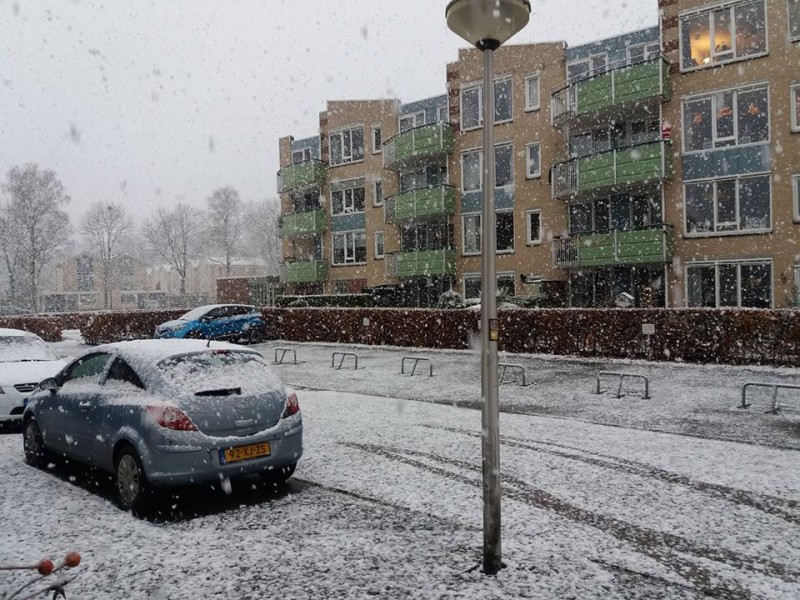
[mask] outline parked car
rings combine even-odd
[[[23,441],[26,462],[41,468],[53,453],[113,473],[119,504],[126,509],[138,509],[147,504],[153,487],[217,481],[224,477],[256,473],[278,483],[290,478],[302,453],[302,419],[296,394],[287,392],[262,355],[254,350],[227,343],[189,340],[138,340],[97,346],[79,356],[53,378],[46,379],[30,399],[23,415]]]
[[[166,322],[157,326],[154,337],[159,338],[222,339],[234,341],[245,341],[249,343],[257,343],[265,340],[267,331],[266,326],[259,311],[253,306],[237,304],[217,304],[198,307],[186,313],[176,320]]]
[[[66,363],[41,338],[34,334],[23,330],[0,328],[0,423],[20,422],[26,400],[33,392],[41,381],[58,373]]]

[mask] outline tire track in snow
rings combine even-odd
[[[639,552],[657,561],[706,594],[734,600],[748,600],[752,598],[752,594],[735,580],[724,580],[716,573],[681,555],[685,554],[723,564],[744,572],[748,571],[780,579],[788,583],[800,583],[800,574],[779,563],[738,553],[731,550],[703,546],[683,537],[635,525],[619,519],[587,510],[560,499],[517,478],[503,476],[504,495],[539,509],[549,511],[576,523],[588,525],[637,548]],[[481,481],[476,477],[469,477],[410,457],[412,456],[465,470],[476,475],[480,473],[480,467],[469,463],[432,454],[404,449],[398,450],[378,445],[341,442],[343,445],[382,456],[467,485],[481,487]]]
[[[800,514],[785,509],[800,509],[800,502],[723,485],[694,480],[687,476],[656,467],[637,461],[617,457],[562,444],[529,440],[501,435],[501,443],[511,447],[515,447],[552,455],[626,473],[654,479],[668,484],[679,485],[734,504],[755,509],[784,520],[791,524],[800,526]],[[480,438],[480,433],[458,428],[429,425],[422,425],[425,427]],[[551,448],[558,448],[571,451],[563,452]]]

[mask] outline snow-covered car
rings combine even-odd
[[[257,343],[266,340],[267,329],[259,311],[255,306],[238,304],[219,304],[198,307],[186,313],[177,319],[163,323],[157,326],[154,334],[155,338],[225,339],[232,341],[244,341],[250,343]]]
[[[138,509],[147,503],[151,488],[214,481],[255,472],[276,483],[290,478],[302,453],[302,418],[296,394],[287,392],[262,355],[256,351],[229,343],[192,340],[140,340],[97,346],[77,357],[55,377],[41,382],[39,391],[31,397],[23,415],[23,439],[26,462],[41,468],[54,453],[114,474],[119,504],[126,509]]]
[[[23,330],[0,328],[0,422],[20,421],[26,400],[34,391],[42,380],[51,377],[60,371],[66,363],[41,338],[34,334]]]

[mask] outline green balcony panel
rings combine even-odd
[[[290,165],[285,167],[279,171],[277,175],[278,187],[278,193],[285,193],[315,186],[320,186],[325,182],[326,176],[326,165],[322,161],[313,159],[307,161]]]
[[[401,133],[389,139],[383,146],[384,162],[385,168],[396,170],[406,169],[421,165],[443,162],[454,149],[454,136],[453,131],[449,124],[441,122],[432,124],[419,127]]]
[[[326,215],[324,211],[320,210],[286,214],[281,217],[281,236],[286,239],[308,235],[313,235],[321,233],[325,231],[327,227]]]
[[[578,268],[603,267],[618,265],[631,266],[649,264],[662,264],[672,262],[674,242],[670,228],[663,227],[644,230],[610,232],[606,233],[573,235],[569,238],[558,240],[555,245],[562,244],[557,248],[556,259],[557,266]]]
[[[304,283],[324,281],[328,278],[328,264],[324,261],[316,260],[306,261],[286,263],[282,266],[283,281],[286,283]]]
[[[394,220],[398,222],[410,220],[452,216],[455,211],[456,195],[453,186],[442,185],[434,187],[418,189],[399,194],[395,198]]]
[[[404,278],[413,277],[455,274],[455,250],[432,250],[430,251],[404,252],[397,254],[397,277]]]

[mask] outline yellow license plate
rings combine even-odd
[[[265,456],[269,456],[271,451],[269,442],[254,444],[249,445],[222,449],[219,450],[220,464],[226,464]]]

